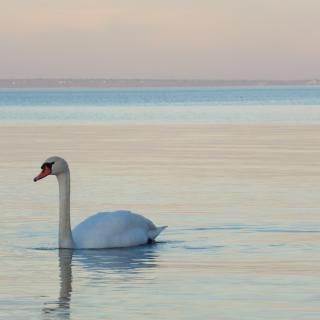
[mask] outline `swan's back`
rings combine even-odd
[[[138,214],[127,211],[117,211],[113,212],[101,212],[87,218],[73,229],[72,234],[74,244],[76,248],[110,248],[136,246],[147,243],[149,239],[154,240],[165,227],[161,227],[157,228],[150,220]]]

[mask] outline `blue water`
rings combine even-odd
[[[320,152],[319,147],[320,125],[320,88],[314,87],[273,88],[66,90],[0,90],[0,282],[0,319],[54,319],[67,320],[144,319],[293,320],[318,320],[320,313]],[[71,219],[73,227],[95,212],[125,209],[143,214],[158,225],[169,225],[155,244],[126,249],[98,250],[58,250],[58,187],[55,177],[48,177],[34,184],[33,180],[45,158],[52,155],[59,155],[67,159],[71,172]]]
[[[111,122],[134,123],[170,123],[257,123],[261,122],[276,123],[282,122],[289,123],[320,123],[320,87],[262,87],[244,88],[172,88],[98,89],[64,89],[0,90],[0,121],[9,122],[49,122],[102,123]]]

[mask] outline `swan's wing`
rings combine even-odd
[[[117,211],[115,212],[100,212],[86,219],[77,226],[74,229],[72,233],[76,248],[101,248],[124,247],[134,246],[146,243],[150,238],[154,239],[164,228],[157,228],[151,221],[140,215],[127,211]]]

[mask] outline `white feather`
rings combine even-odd
[[[154,240],[165,227],[158,228],[148,219],[138,214],[127,211],[116,211],[114,212],[101,212],[89,217],[83,221],[73,229],[72,234],[75,248],[81,248],[85,249],[94,248],[106,248],[127,247],[141,245],[146,243],[150,240]]]

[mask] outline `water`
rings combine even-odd
[[[126,102],[131,114],[130,122],[118,113],[119,120],[82,118],[78,121],[68,120],[69,108],[86,109],[88,116],[90,108],[106,110],[110,107],[105,96],[102,106],[87,101],[84,107],[69,101],[69,91],[54,92],[65,97],[58,102],[47,98],[48,91],[0,92],[11,97],[1,101],[0,114],[12,114],[9,118],[1,118],[0,133],[0,193],[1,215],[0,252],[0,319],[177,319],[304,319],[320,319],[320,231],[319,216],[320,164],[318,108],[318,88],[285,89],[229,89],[217,90],[226,97],[242,90],[252,97],[263,93],[262,103],[231,101],[238,113],[230,115],[230,121],[217,122],[215,117],[189,122],[183,110],[175,120],[164,122],[161,111],[152,123],[137,115],[136,109],[142,107],[136,100]],[[31,182],[44,159],[56,153],[70,161],[72,183],[72,225],[76,224],[89,215],[102,210],[129,209],[147,216],[157,224],[170,226],[159,236],[157,244],[127,249],[70,251],[57,249],[58,204],[57,183],[53,176],[35,183]],[[145,107],[151,112],[163,108],[184,110],[183,99],[177,105],[166,100],[173,90],[147,90],[158,98]],[[256,110],[274,108],[273,120],[262,121],[258,111],[249,122],[243,120],[248,107]],[[59,115],[46,118],[28,117],[28,111],[35,108],[44,113],[56,108],[60,110]],[[295,107],[304,111],[302,118],[290,117],[290,110]],[[213,107],[225,112],[230,106],[225,100]],[[188,108],[202,108],[200,101],[187,101]],[[197,93],[183,89],[185,97],[210,90],[205,88]],[[287,102],[278,103],[279,96],[286,97]],[[138,95],[145,95],[137,90],[128,90]],[[93,102],[95,91],[88,90]],[[280,108],[285,119],[278,118]],[[32,96],[29,100],[24,98],[26,93]],[[212,108],[212,101],[204,107]],[[89,93],[77,91],[80,96]]]
[[[199,88],[191,89],[184,88],[162,89],[119,89],[97,90],[92,89],[54,90],[0,90],[0,120],[7,122],[23,123],[30,122],[52,123],[57,122],[62,123],[120,123],[221,123],[273,123],[277,122],[294,123],[299,122],[316,123],[320,122],[320,87],[264,87],[260,88]]]

